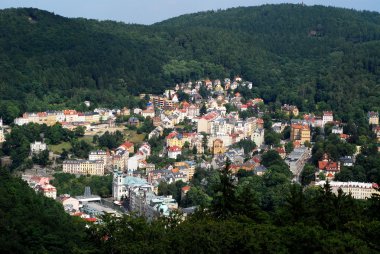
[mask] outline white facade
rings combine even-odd
[[[264,129],[256,129],[252,134],[251,138],[255,143],[257,147],[259,147],[264,144],[264,133],[265,133]]]
[[[373,183],[353,182],[343,182],[331,181],[329,183],[332,189],[333,193],[337,194],[339,189],[342,189],[343,192],[347,194],[351,194],[352,197],[356,199],[366,199],[371,198],[372,194],[376,194],[375,193],[379,194],[379,191],[377,191],[377,184]],[[326,183],[326,181],[321,181],[316,183],[317,186],[323,187]]]
[[[34,141],[36,142],[30,144],[30,148],[31,154],[38,154],[42,152],[43,151],[47,150],[47,145],[45,143],[37,141]]]

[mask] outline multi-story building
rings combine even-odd
[[[325,111],[323,112],[322,121],[322,126],[325,126],[326,123],[332,122],[334,121],[333,116],[333,112],[331,111]]]
[[[371,124],[374,125],[378,125],[379,123],[379,113],[377,112],[372,111],[368,112],[368,121],[371,126]]]
[[[291,124],[291,135],[290,137],[291,141],[298,141],[302,144],[303,144],[307,141],[310,142],[311,137],[310,128],[308,124],[300,123],[295,123]]]
[[[219,116],[217,112],[213,111],[205,115],[198,120],[197,127],[197,131],[198,133],[203,132],[210,134],[211,132],[211,122],[213,121]]]
[[[293,114],[292,115],[297,117],[299,115],[299,111],[297,107],[297,106],[285,104],[281,107],[281,111],[282,111],[287,115]]]
[[[309,148],[305,147],[298,147],[300,148],[296,148],[286,157],[285,161],[287,165],[288,165],[291,172],[293,173],[295,181],[299,181],[299,177],[302,170],[304,166],[308,160],[311,156],[311,151]]]
[[[342,193],[351,194],[352,198],[359,199],[366,199],[371,198],[372,194],[380,194],[378,190],[378,185],[375,183],[352,182],[347,182],[329,181],[329,185],[330,185],[333,193],[337,194],[339,189],[340,189],[344,192]],[[326,181],[320,181],[316,183],[316,185],[322,187],[326,184]]]
[[[91,151],[89,154],[89,160],[91,161],[95,161],[102,160],[104,163],[104,165],[107,165],[108,161],[108,157],[109,157],[106,151],[102,150],[97,150],[95,151]]]
[[[251,140],[253,140],[254,141],[257,147],[259,147],[264,144],[264,136],[265,132],[264,129],[257,129],[252,133]]]
[[[33,156],[33,154],[38,154],[48,149],[47,144],[43,143],[45,142],[36,141],[35,142],[30,144],[30,152]]]
[[[89,160],[65,160],[63,163],[63,172],[66,173],[76,174],[83,175],[104,175],[105,168],[104,161],[102,160],[97,160],[93,161]]]

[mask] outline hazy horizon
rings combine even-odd
[[[111,0],[107,1],[99,0],[84,0],[80,1],[68,0],[62,1],[40,0],[36,0],[31,3],[27,0],[2,0],[0,3],[0,9],[23,7],[31,7],[49,11],[62,16],[74,18],[78,17],[101,20],[109,20],[148,25],[185,14],[211,10],[224,9],[235,7],[240,7],[257,6],[265,4],[296,3],[303,3],[307,5],[321,5],[347,8],[351,9],[375,11],[380,12],[380,4],[375,4],[374,0],[353,0],[349,1],[345,0],[328,1],[324,0],[287,1],[277,0],[236,0],[232,1],[224,0],[211,0],[207,1],[195,0],[191,1],[167,0],[141,0],[137,2],[128,0]]]

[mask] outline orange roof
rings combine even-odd
[[[191,187],[187,185],[187,186],[182,187],[182,191],[185,192],[189,191]]]

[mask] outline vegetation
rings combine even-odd
[[[139,99],[130,95],[142,92],[160,93],[167,85],[191,79],[231,77],[238,74],[244,78],[253,81],[254,89],[240,91],[245,98],[260,96],[268,103],[280,104],[285,103],[297,105],[301,111],[311,111],[334,110],[337,117],[345,121],[352,120],[359,122],[365,120],[365,113],[370,109],[379,110],[379,62],[380,14],[371,12],[361,12],[345,9],[317,6],[310,7],[299,5],[283,4],[205,12],[182,16],[149,26],[131,25],[108,21],[103,22],[83,19],[70,19],[35,9],[7,9],[1,11],[0,20],[2,35],[0,40],[1,56],[0,70],[3,74],[0,80],[0,114],[8,124],[23,111],[34,111],[67,107],[81,108],[84,100],[90,100],[93,107],[100,105],[109,106],[127,107],[139,106]]]
[[[54,173],[54,178],[51,183],[57,188],[58,195],[63,194],[69,194],[73,196],[83,195],[86,186],[90,186],[92,194],[99,195],[103,197],[108,197],[112,195],[112,175],[102,176],[83,176],[77,177],[74,175],[66,173]]]
[[[10,174],[4,170],[0,168],[0,214],[2,219],[0,221],[0,251],[3,253],[76,253],[80,252],[84,253],[94,251],[92,244],[87,238],[84,223],[72,217],[65,213],[62,206],[54,200],[35,193],[24,181],[10,176]]]

